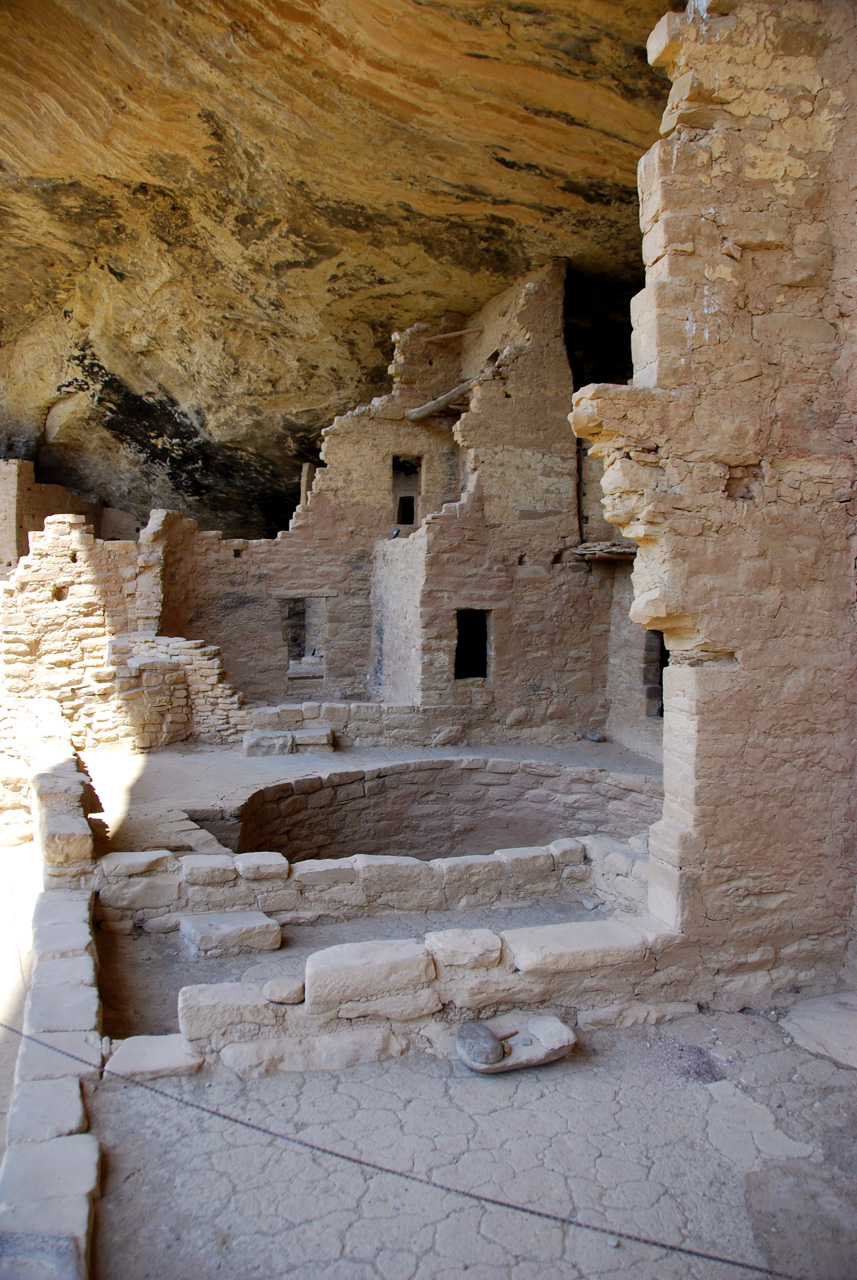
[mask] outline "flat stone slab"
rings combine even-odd
[[[436,960],[446,966],[473,968],[485,968],[497,966],[501,955],[501,939],[496,933],[486,928],[474,929],[453,929],[427,933],[425,939],[425,944]]]
[[[385,940],[337,945],[311,954],[305,965],[306,1001],[310,1012],[323,1012],[337,1007],[342,1003],[373,998],[408,989],[422,987],[433,980],[435,973],[434,963],[426,947],[416,939],[389,941]]]
[[[180,861],[183,880],[188,884],[199,885],[214,885],[225,884],[235,880],[237,873],[231,856],[220,854],[190,854],[181,857]]]
[[[89,925],[92,914],[93,895],[85,891],[76,892],[70,891],[52,890],[39,895],[34,908],[33,917],[33,927],[72,924]]]
[[[485,1023],[470,1022],[462,1025],[456,1034],[456,1047],[460,1058],[471,1070],[483,1074],[495,1074],[523,1068],[542,1065],[567,1056],[577,1043],[574,1031],[555,1016],[542,1014],[518,1019],[511,1015]],[[500,1057],[496,1057],[496,1048],[491,1041],[500,1049]]]
[[[67,957],[96,954],[89,924],[80,922],[39,925],[35,927],[33,933],[33,945],[34,955],[37,961]]]
[[[221,1060],[243,1079],[268,1075],[275,1071],[298,1072],[324,1070],[339,1070],[369,1062],[378,1062],[398,1056],[407,1049],[407,1042],[386,1028],[376,1027],[345,1032],[303,1036],[286,1036],[226,1045],[221,1052]]]
[[[282,940],[281,929],[278,923],[259,911],[208,913],[181,916],[179,928],[183,939],[194,951],[201,952],[223,954],[246,950],[275,950],[279,948]]]
[[[505,930],[502,936],[510,950],[515,968],[522,972],[546,974],[595,969],[608,965],[636,962],[643,959],[647,950],[647,944],[639,930],[625,923],[612,920],[578,922]]]
[[[96,985],[95,959],[90,954],[76,957],[42,960],[34,967],[31,989],[35,991],[40,989],[83,985],[92,987]]]
[[[272,1003],[287,1004],[298,1004],[303,1002],[305,990],[303,980],[299,978],[279,977],[270,980],[263,985],[262,992],[265,998]]]
[[[244,733],[242,741],[242,754],[246,757],[280,755],[292,754],[295,749],[295,737],[293,732],[284,730],[268,729],[264,730],[250,730]]]
[[[198,1070],[202,1063],[202,1059],[187,1053],[183,1045],[183,1038],[179,1033],[170,1035],[130,1037],[120,1043],[105,1066],[105,1072],[131,1079],[145,1080],[177,1075],[188,1075]]]
[[[166,849],[155,849],[144,851],[126,851],[109,853],[100,859],[97,865],[107,877],[127,877],[140,875],[164,869],[174,855]]]
[[[0,1210],[0,1274],[7,1280],[87,1280],[87,1269],[83,1261],[86,1251],[86,1243],[77,1238],[83,1214],[88,1219],[91,1211],[87,1198],[58,1198],[48,1203],[50,1207],[48,1213],[44,1213],[45,1201],[32,1206]],[[67,1221],[76,1231],[54,1231],[51,1227],[63,1225]]]
[[[50,1080],[22,1081],[15,1086],[9,1111],[7,1127],[7,1140],[10,1145],[23,1142],[42,1142],[54,1138],[83,1132],[89,1127],[77,1076]]]
[[[15,1069],[16,1082],[28,1080],[49,1080],[75,1075],[81,1079],[96,1080],[100,1074],[102,1055],[101,1036],[94,1032],[50,1032],[40,1034],[37,1040],[29,1039],[22,1042]]]
[[[77,1134],[40,1142],[16,1144],[7,1149],[0,1172],[0,1202],[1,1206],[26,1205],[31,1202],[69,1196],[91,1196],[96,1192],[99,1180],[100,1156],[98,1140],[91,1134]]]
[[[188,1042],[204,1040],[235,1025],[275,1026],[277,1011],[265,997],[260,986],[250,983],[221,983],[217,984],[196,984],[180,989],[178,1001],[178,1014],[181,1033]]]
[[[287,859],[280,853],[272,851],[260,851],[237,855],[233,859],[235,867],[242,878],[250,880],[267,879],[271,878],[280,879],[287,878],[290,873],[290,865]]]
[[[24,1015],[24,1032],[29,1035],[39,1035],[44,1032],[85,1031],[100,1030],[101,1007],[96,987],[81,984],[52,987],[47,986],[32,990],[27,997]]]
[[[857,991],[846,991],[803,1001],[789,1012],[781,1024],[797,1043],[811,1052],[823,1054],[844,1065],[857,1069]]]

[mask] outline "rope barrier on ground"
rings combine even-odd
[[[427,1177],[392,1168],[364,1158],[337,1151],[224,1112],[164,1090],[146,1081],[138,1080],[110,1071],[109,1065],[102,1069],[103,1074],[184,1107],[314,1153],[322,1155],[433,1190],[553,1223],[695,1259],[707,1261],[777,1280],[803,1280],[802,1277],[706,1251],[656,1240],[630,1232],[585,1222],[575,1217],[569,1217],[438,1183]],[[94,1063],[0,1021],[0,1027],[24,1040],[36,1044],[92,1069]]]

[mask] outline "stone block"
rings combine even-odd
[[[437,984],[438,991],[444,1005],[451,1004],[461,1010],[478,1011],[490,1005],[505,1004],[539,1004],[549,997],[549,984],[543,979],[511,971],[503,964],[490,969],[445,969],[443,978]]]
[[[181,915],[177,913],[166,913],[166,914],[145,920],[142,925],[143,930],[148,933],[160,934],[174,931],[178,929],[180,924]]]
[[[234,912],[243,909],[252,909],[256,907],[256,894],[252,886],[243,880],[238,882],[224,885],[188,885],[186,889],[186,901],[179,910],[179,914],[192,913]]]
[[[333,739],[333,730],[327,725],[316,725],[311,728],[302,728],[294,731],[294,749],[298,751],[308,751],[326,753],[332,752],[334,748]]]
[[[233,860],[235,868],[241,877],[248,880],[262,880],[275,878],[286,879],[290,874],[290,865],[287,859],[280,853],[272,851],[261,851],[236,855]]]
[[[35,834],[42,851],[45,862],[52,865],[81,862],[91,860],[93,852],[93,837],[88,823],[82,815],[46,812],[38,815]]]
[[[514,966],[520,972],[548,975],[573,971],[597,969],[606,966],[643,960],[647,950],[647,944],[640,931],[628,924],[609,920],[571,923],[507,930],[501,934],[509,949]]]
[[[301,895],[298,885],[287,883],[283,888],[277,888],[275,881],[264,881],[255,888],[256,906],[265,913],[272,912],[294,913],[299,907],[301,902]]]
[[[491,968],[499,963],[502,946],[500,936],[488,929],[477,928],[475,929],[454,929],[428,933],[425,938],[425,944],[436,961],[446,966],[473,968]]]
[[[435,975],[434,963],[426,947],[416,939],[397,941],[377,941],[339,945],[312,954],[307,960],[305,974],[307,1008],[309,1012],[322,1012],[338,1008],[343,1003],[423,986],[432,981]]]
[[[500,886],[498,882],[498,864],[493,854],[485,855],[469,855],[446,859],[434,859],[430,864],[441,873],[447,904],[451,908],[460,908],[469,906],[486,905],[497,901],[500,896]]]
[[[101,1012],[99,997],[96,988],[90,985],[65,985],[56,987],[42,987],[30,991],[25,1004],[23,1029],[26,1035],[39,1035],[43,1032],[78,1031],[100,1030]]]
[[[552,880],[555,874],[553,855],[543,846],[511,848],[496,850],[494,856],[500,864],[499,870],[504,886],[509,885],[516,889],[536,888]]]
[[[94,957],[95,953],[90,927],[81,923],[41,925],[33,930],[33,951],[37,963],[47,960],[87,955]]]
[[[84,783],[88,780],[86,776],[78,772],[70,773],[61,768],[33,774],[30,779],[31,793],[45,811],[56,813],[72,813],[79,816],[81,799]]]
[[[191,914],[182,915],[179,928],[184,941],[193,951],[220,954],[232,953],[245,950],[275,950],[281,946],[281,931],[278,923],[258,911]]]
[[[135,910],[173,906],[179,899],[181,881],[177,874],[157,873],[152,875],[126,877],[106,886],[100,890],[99,897],[102,904],[121,910]]]
[[[107,854],[97,862],[97,866],[108,878],[135,876],[163,870],[173,855],[164,849],[136,852],[118,852]]]
[[[157,1036],[147,1035],[130,1037],[120,1043],[105,1065],[105,1073],[138,1080],[146,1080],[164,1077],[191,1074],[200,1068],[202,1058],[187,1053],[181,1033]]]
[[[289,727],[281,723],[279,708],[275,706],[251,708],[249,712],[251,728],[257,731],[274,730]]]
[[[232,857],[224,854],[191,854],[180,857],[182,879],[188,884],[205,886],[227,884],[236,879],[237,873]]]
[[[92,1206],[90,1198],[85,1196],[70,1196],[0,1209],[0,1274],[7,1280],[87,1280],[88,1270],[85,1262],[92,1219]]]
[[[33,919],[33,926],[44,926],[70,924],[81,924],[89,926],[92,914],[93,895],[87,891],[75,891],[53,890],[39,895],[34,908]]]
[[[250,1023],[262,1027],[276,1026],[276,1007],[264,997],[260,986],[249,983],[193,984],[181,989],[178,1000],[178,1015],[181,1034],[187,1042],[203,1041],[231,1026]]]
[[[84,1132],[88,1126],[79,1079],[70,1076],[51,1080],[20,1081],[14,1089],[9,1110],[7,1125],[7,1143],[12,1144],[23,1142],[42,1142],[57,1137]]]
[[[402,910],[429,910],[443,905],[444,899],[443,879],[434,864],[410,857],[375,855],[356,855],[353,860],[368,901],[381,903]]]
[[[300,1072],[319,1070],[340,1070],[365,1063],[383,1061],[400,1055],[407,1047],[407,1041],[383,1027],[369,1027],[338,1032],[305,1036],[287,1036],[228,1045],[221,1051],[221,1060],[243,1079],[268,1075],[275,1071]]]
[[[360,1000],[345,1002],[339,1006],[337,1017],[341,1019],[356,1019],[364,1017],[380,1017],[395,1021],[407,1021],[430,1016],[442,1008],[442,1002],[437,989],[433,986],[413,991],[407,991]]]
[[[34,967],[31,987],[33,991],[49,988],[75,986],[79,984],[91,987],[96,986],[96,977],[95,960],[91,954],[55,959],[43,959]]]
[[[654,67],[669,67],[674,61],[680,49],[683,35],[688,31],[687,17],[682,13],[668,12],[662,17],[649,35],[647,43],[647,55],[649,63]]]
[[[585,848],[582,841],[574,838],[560,838],[550,843],[546,847],[553,857],[555,868],[560,871],[572,866],[576,866],[582,864],[585,858]]]
[[[292,865],[292,875],[295,883],[301,887],[325,887],[336,884],[354,883],[359,877],[355,858],[345,859],[309,859]]]
[[[96,1032],[48,1032],[40,1034],[38,1040],[23,1040],[19,1051],[15,1072],[16,1082],[31,1080],[51,1080],[73,1075],[85,1080],[96,1080],[100,1072],[102,1057],[102,1043],[100,1034]]]
[[[247,757],[293,754],[295,747],[295,740],[294,735],[291,731],[269,729],[271,730],[249,730],[244,733],[242,740],[242,754]]]
[[[292,729],[296,728],[303,724],[305,716],[304,710],[301,705],[283,703],[277,705],[276,709],[279,717],[279,727],[283,728]]]
[[[76,1134],[42,1141],[16,1144],[7,1149],[0,1172],[0,1205],[11,1206],[69,1196],[93,1196],[99,1187],[100,1153],[97,1139],[92,1134]]]
[[[591,1009],[577,1009],[577,1025],[583,1031],[613,1027],[624,1028],[643,1025],[655,1025],[662,1022],[698,1013],[698,1005],[690,1002],[666,1002],[656,1005],[634,1000],[629,1000]]]
[[[298,1004],[303,1002],[305,991],[303,979],[287,977],[278,977],[270,980],[263,985],[262,992],[266,999],[276,1004]]]

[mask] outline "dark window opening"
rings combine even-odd
[[[306,601],[302,599],[293,599],[283,602],[285,616],[284,637],[288,644],[290,661],[300,661],[304,656],[306,641]]]
[[[644,655],[643,677],[645,692],[647,716],[662,718],[664,713],[663,698],[663,671],[669,664],[669,653],[665,645],[663,634],[659,631],[649,630],[646,636]]]
[[[568,267],[566,276],[564,308],[564,332],[566,351],[576,390],[592,382],[625,383],[632,377],[630,301],[644,287],[645,279],[642,266],[620,278],[592,275]],[[632,190],[623,188],[629,203],[637,198]]]
[[[419,508],[418,503],[421,493],[422,458],[418,456],[392,456],[392,485],[396,526],[415,526],[419,520]]]
[[[241,558],[241,549],[233,549],[233,557],[236,559]]]
[[[454,679],[459,680],[478,678],[487,678],[489,658],[488,623],[488,612],[483,610],[463,609],[456,611],[457,632],[454,671]]]

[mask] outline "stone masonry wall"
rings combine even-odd
[[[857,124],[853,70],[857,57],[854,9],[847,4],[718,0],[664,17],[650,40],[650,55],[674,80],[660,140],[640,162],[640,188],[647,284],[633,304],[635,375],[632,387],[589,386],[575,397],[574,428],[606,462],[603,484],[607,517],[637,543],[632,619],[663,631],[672,657],[665,677],[664,814],[650,838],[650,910],[697,941],[720,991],[750,997],[757,988],[829,980],[843,956],[854,887],[852,785],[854,762],[854,293],[853,166],[848,188],[840,156],[853,158]]]
[[[29,533],[41,531],[45,517],[61,511],[82,514],[92,523],[100,513],[100,506],[86,502],[62,486],[36,483],[32,462],[19,459],[1,459],[0,464],[0,567],[13,567],[19,557],[27,554]]]
[[[239,851],[268,850],[285,853],[291,862],[312,858],[343,858],[357,853],[402,855],[426,860],[476,853],[489,853],[496,848],[547,843],[556,838],[597,832],[623,838],[639,833],[661,814],[661,780],[650,776],[566,767],[546,762],[523,762],[473,757],[462,760],[421,760],[280,783],[256,793],[243,805]]]
[[[199,641],[161,637],[137,627],[160,616],[162,601],[157,542],[161,523],[157,512],[138,542],[100,541],[94,537],[81,514],[46,518],[44,532],[30,534],[31,553],[22,559],[9,582],[0,588],[2,615],[2,673],[4,698],[11,701],[47,697],[57,700],[69,725],[75,747],[116,743],[147,749],[191,736],[222,741],[236,740],[250,725],[240,696],[225,681],[218,650]],[[7,736],[6,748],[17,755],[21,746]]]

